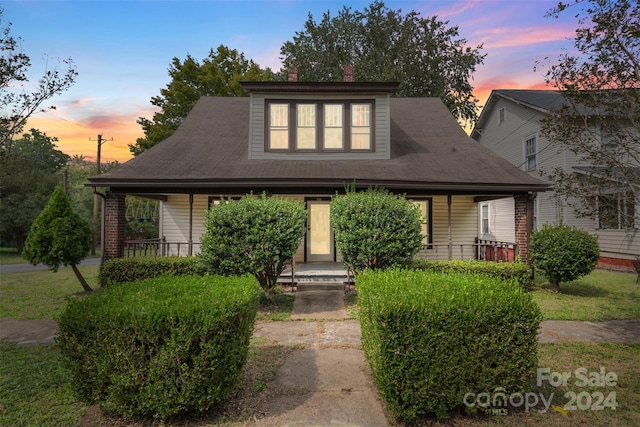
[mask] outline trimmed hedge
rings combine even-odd
[[[99,271],[99,283],[102,288],[119,283],[133,282],[165,275],[179,276],[204,275],[209,272],[207,267],[200,261],[198,257],[186,257],[173,256],[169,257],[141,257],[110,259],[101,264]]]
[[[445,418],[454,410],[462,407],[466,393],[490,393],[497,389],[504,389],[506,393],[521,392],[529,385],[537,362],[537,334],[541,317],[540,311],[529,294],[513,283],[476,275],[410,270],[388,270],[376,272],[366,272],[357,277],[358,294],[363,347],[379,392],[396,418],[411,422],[426,416]]]
[[[531,290],[534,282],[529,266],[521,262],[497,262],[473,260],[453,260],[441,261],[415,260],[410,264],[410,268],[420,270],[424,270],[447,273],[459,273],[478,274],[493,278],[502,279],[512,281],[520,286],[527,291]]]
[[[56,340],[61,350],[65,364],[72,376],[72,383],[79,397],[88,404],[99,404],[103,411],[124,416],[163,420],[190,413],[200,413],[206,411],[226,397],[234,390],[247,357],[249,343],[257,311],[260,289],[253,277],[226,277],[212,276],[170,277],[166,276],[143,281],[112,286],[86,298],[71,301],[58,320],[59,332]]]

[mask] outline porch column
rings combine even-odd
[[[123,247],[125,236],[125,200],[126,194],[121,192],[114,192],[108,191],[106,195],[104,217],[104,225],[103,256],[104,260],[123,257]]]
[[[193,243],[193,210],[194,196],[193,194],[189,194],[189,229],[188,234],[189,232],[188,239],[188,256],[192,256],[193,254],[193,247],[192,249]]]
[[[447,213],[448,235],[448,260],[453,260],[453,249],[452,244],[453,246],[452,229],[452,197],[449,193],[447,196]]]
[[[517,247],[517,254],[525,264],[531,265],[529,253],[529,243],[531,234],[533,227],[533,202],[535,195],[524,193],[522,194],[514,195],[515,213],[515,236]]]

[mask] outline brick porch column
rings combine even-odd
[[[533,227],[533,202],[535,195],[524,193],[522,194],[514,195],[515,213],[515,237],[518,248],[517,254],[525,264],[531,265],[529,253],[529,243],[531,234]]]
[[[106,194],[105,209],[105,227],[103,247],[104,255],[104,260],[123,257],[123,243],[125,236],[125,193],[108,191]]]

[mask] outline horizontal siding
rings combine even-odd
[[[598,239],[602,257],[607,257],[634,260],[640,255],[640,230],[596,230],[592,232]]]
[[[166,201],[163,201],[161,207],[162,217],[160,234],[168,243],[187,243],[189,239],[189,195],[169,195]],[[208,207],[208,196],[204,195],[195,195],[193,206],[193,219],[192,234],[194,243],[200,243],[205,230],[205,212]],[[187,247],[181,245],[180,252],[181,255],[187,255]],[[176,254],[176,249],[173,245],[170,247],[172,256]],[[194,254],[200,250],[199,244],[194,246]]]
[[[480,238],[484,240],[492,240],[504,242],[515,242],[515,207],[513,198],[505,198],[503,199],[495,200],[488,202],[489,206],[489,223],[490,235],[481,235]],[[480,230],[480,223],[478,223],[478,230]]]
[[[465,259],[473,258],[472,247],[478,234],[478,206],[473,200],[473,196],[453,196],[451,209],[452,215],[452,228],[453,258],[461,258],[460,253],[460,245],[463,245],[462,254]],[[446,259],[448,255],[447,247],[448,241],[448,217],[447,196],[436,196],[432,198],[432,218],[428,219],[432,222],[432,243],[435,247],[422,252],[422,256],[426,256],[427,259]]]

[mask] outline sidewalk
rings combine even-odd
[[[266,409],[245,425],[265,427],[288,426],[292,427],[315,426],[384,427],[388,425],[383,410],[383,404],[378,398],[360,343],[360,326],[357,320],[349,319],[344,302],[344,288],[341,282],[309,282],[298,284],[291,318],[297,320],[278,322],[256,322],[254,336],[278,344],[293,347],[285,363],[276,370],[276,382],[282,392],[266,405]],[[575,341],[625,343],[640,343],[640,320],[617,320],[608,322],[542,321],[539,342],[552,343]],[[20,321],[9,319],[0,319],[0,340],[13,342],[19,345],[50,344],[58,330],[54,320],[40,320]]]

